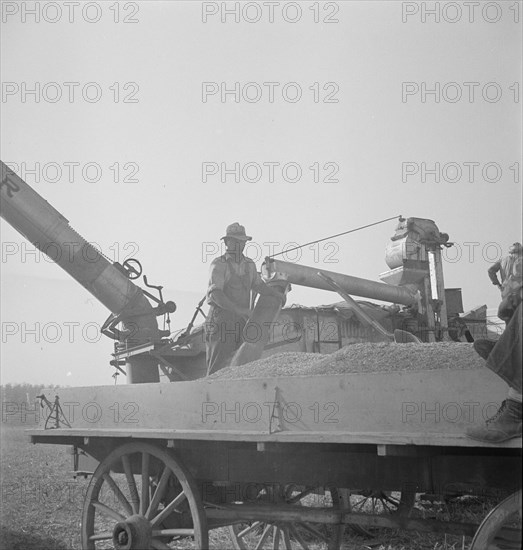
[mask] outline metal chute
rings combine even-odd
[[[158,310],[153,307],[141,289],[131,281],[125,269],[119,264],[110,261],[72,228],[66,218],[17,175],[4,163],[0,162],[1,177],[0,184],[0,215],[38,249],[47,255],[107,308],[122,326],[117,339],[126,344],[136,345],[160,340],[164,334],[159,329],[157,320]],[[159,378],[157,361],[147,356],[129,357],[126,367],[128,382],[158,382]]]

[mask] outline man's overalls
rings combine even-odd
[[[214,303],[211,303],[205,326],[207,371],[208,375],[226,367],[234,354],[243,342],[243,330],[246,324],[246,320],[227,310],[221,308]],[[227,278],[223,290],[224,294],[234,303],[243,308],[250,308],[251,292],[251,282],[246,263],[239,264],[245,272],[241,275],[237,274],[234,268],[232,259],[227,259]]]

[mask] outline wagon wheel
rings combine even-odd
[[[193,537],[197,548],[203,549],[208,547],[208,535],[206,518],[196,485],[186,467],[173,455],[151,444],[138,442],[125,444],[115,449],[99,464],[90,482],[84,503],[82,518],[82,549],[89,550],[112,548],[119,550],[144,549],[167,549],[170,539],[188,536]]]
[[[473,539],[470,550],[512,550],[520,549],[522,540],[521,534],[522,520],[522,491],[519,490],[494,507],[485,518],[479,527]],[[502,532],[505,527],[506,530]]]
[[[272,522],[257,521],[249,523],[239,523],[229,527],[234,550],[304,550],[314,549],[331,550],[338,550],[342,542],[344,530],[344,524],[335,525],[301,522]],[[298,486],[294,484],[268,486],[257,495],[256,502],[267,502],[273,504],[286,504],[295,506],[347,508],[348,504],[348,497],[345,491],[334,488],[310,487]]]
[[[410,490],[400,492],[378,491],[370,491],[360,491],[356,493],[351,493],[350,500],[351,513],[382,514],[395,514],[408,515],[415,503],[416,493]],[[352,531],[367,537],[374,537],[380,530],[380,528],[369,528],[356,524],[351,524]]]

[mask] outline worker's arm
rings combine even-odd
[[[501,288],[501,285],[498,279],[497,274],[500,270],[501,268],[501,263],[502,262],[498,261],[492,265],[488,270],[488,275],[492,283],[500,288]]]
[[[209,300],[221,308],[236,314],[241,317],[248,318],[251,312],[248,308],[244,308],[237,305],[226,296],[223,289],[225,284],[227,267],[226,263],[219,258],[211,263],[209,286],[207,295]]]

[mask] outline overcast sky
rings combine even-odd
[[[70,220],[70,224],[111,258],[123,260],[131,253],[142,261],[150,282],[164,286],[166,297],[180,303],[171,327],[184,327],[206,288],[209,263],[228,224],[239,220],[256,242],[248,251],[259,266],[266,254],[400,214],[431,219],[457,244],[443,255],[446,287],[462,287],[465,310],[484,303],[495,308],[499,298],[485,271],[521,234],[521,119],[522,45],[521,2],[489,2],[489,6],[442,2],[432,15],[435,2],[314,2],[238,3],[239,11],[226,13],[221,2],[147,2],[119,3],[4,2],[2,6],[2,159]],[[101,324],[109,313],[55,265],[36,255],[15,230],[2,221],[2,383],[23,381],[68,384],[111,383],[110,340],[97,339],[89,323]],[[385,270],[384,249],[396,227],[393,221],[290,255],[287,259],[374,280]],[[314,305],[338,300],[333,293],[294,287],[288,302]]]

